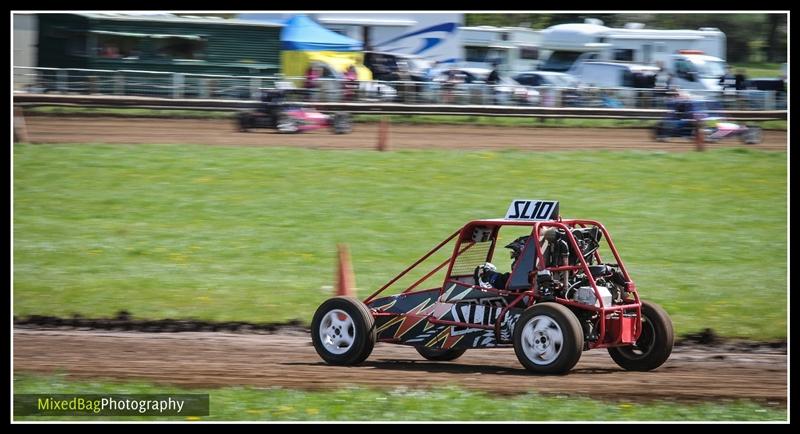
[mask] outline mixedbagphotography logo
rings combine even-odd
[[[205,416],[209,415],[209,394],[14,394],[14,416]]]

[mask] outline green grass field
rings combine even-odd
[[[321,392],[310,392],[282,389],[229,388],[213,389],[185,389],[141,383],[122,383],[107,381],[70,381],[61,376],[14,375],[14,393],[66,394],[70,393],[89,394],[208,393],[210,397],[210,415],[181,417],[16,417],[15,420],[167,420],[190,421],[194,420],[307,421],[658,421],[787,421],[786,407],[779,405],[767,405],[744,401],[726,402],[683,403],[667,402],[602,401],[579,397],[559,396],[544,396],[532,393],[518,396],[501,398],[456,388],[442,388],[430,390],[399,389],[381,390],[358,388]]]
[[[308,324],[315,309],[330,293],[335,280],[335,244],[348,242],[361,296],[373,291],[470,219],[501,217],[513,198],[560,199],[563,216],[600,219],[609,229],[643,297],[662,304],[672,316],[678,335],[710,327],[722,335],[758,339],[786,338],[787,329],[787,153],[734,148],[701,153],[623,152],[419,151],[388,152],[203,146],[14,145],[13,299],[15,315],[112,316],[124,308],[136,318],[183,318],[269,322],[299,319]]]

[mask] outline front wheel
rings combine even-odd
[[[423,357],[428,360],[435,361],[451,361],[456,359],[463,355],[467,351],[464,348],[460,349],[436,349],[425,347],[415,347],[418,353]]]
[[[352,124],[349,115],[344,113],[337,113],[333,115],[332,122],[332,129],[335,134],[346,134],[351,132],[352,128]]]
[[[665,310],[655,303],[642,301],[642,333],[633,345],[608,348],[609,355],[622,368],[629,371],[649,371],[657,368],[666,362],[671,353],[674,342],[674,330],[671,320]]]
[[[659,122],[653,129],[652,134],[653,132],[653,138],[657,141],[662,142],[666,142],[668,138],[666,128],[663,122]]]
[[[236,121],[239,132],[248,132],[251,125],[251,117],[249,113],[241,112],[237,114]]]
[[[360,301],[353,297],[334,297],[324,302],[317,310],[314,315],[311,328],[312,342],[316,351],[325,362],[332,365],[355,365],[361,363],[372,353],[376,340],[376,334],[374,318],[367,307]]]
[[[299,127],[296,120],[289,116],[285,114],[281,114],[278,119],[276,127],[280,133],[295,133],[299,131]]]
[[[535,305],[523,312],[514,328],[513,343],[515,352],[522,365],[530,371],[540,374],[559,374],[566,373],[576,365],[582,353],[584,342],[584,337],[581,325],[574,313],[564,306],[556,303],[544,302]]]

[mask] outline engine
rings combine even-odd
[[[543,301],[553,300],[557,297],[594,307],[607,306],[611,306],[625,303],[629,295],[626,290],[627,283],[618,265],[610,263],[599,263],[595,254],[599,248],[602,232],[596,227],[590,228],[577,228],[571,230],[580,250],[576,251],[572,248],[567,234],[561,229],[552,228],[544,232],[544,239],[547,243],[542,254],[548,268],[569,265],[579,265],[581,255],[587,264],[588,270],[595,282],[599,294],[594,291],[584,270],[572,271],[568,270],[552,272],[548,270],[539,271],[536,276],[537,286]],[[595,312],[587,310],[573,309],[583,328],[586,341],[597,340],[597,326],[600,316]]]
[[[580,255],[586,261],[590,273],[593,277],[604,306],[610,306],[616,304],[622,304],[627,297],[626,282],[617,264],[601,264],[597,263],[595,254],[599,248],[602,232],[596,227],[590,228],[576,228],[571,231],[581,251],[575,251],[571,246],[568,236],[563,230],[554,228],[544,231],[544,238],[547,244],[543,252],[544,259],[548,267],[555,267],[567,265],[580,265]],[[537,285],[543,298],[563,298],[587,305],[599,307],[600,303],[584,271],[573,272],[568,270],[553,272],[544,269],[537,274]]]

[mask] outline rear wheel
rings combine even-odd
[[[515,352],[522,365],[530,371],[541,374],[559,374],[566,373],[576,365],[582,353],[584,341],[583,331],[579,321],[575,314],[566,307],[556,303],[547,302],[537,304],[523,312],[514,328],[513,343]]]
[[[456,359],[463,355],[466,351],[466,349],[436,349],[425,347],[415,347],[418,353],[423,357],[428,360],[435,361],[451,361]]]
[[[760,127],[747,127],[747,130],[742,134],[741,138],[743,143],[748,144],[756,144],[761,143],[762,139],[762,132]]]
[[[355,365],[361,363],[372,353],[376,340],[376,335],[374,318],[367,307],[360,301],[353,297],[335,297],[326,301],[319,307],[314,315],[311,328],[312,340],[315,349],[322,359],[329,364],[336,365]]]
[[[631,371],[648,371],[658,368],[667,360],[671,353],[674,342],[674,332],[672,322],[665,310],[655,303],[642,301],[642,332],[639,338],[633,345],[608,348],[609,355],[623,369]]]

